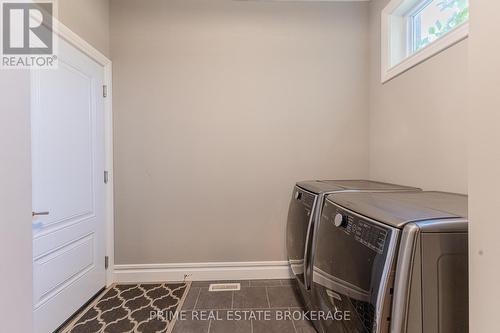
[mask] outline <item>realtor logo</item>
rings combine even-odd
[[[34,2],[27,0],[23,1],[2,1],[2,5],[1,9],[2,13],[2,57],[1,68],[54,68],[57,58],[54,54],[54,42],[55,40],[53,30],[54,18],[54,1],[48,1]]]

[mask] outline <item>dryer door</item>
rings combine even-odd
[[[287,227],[287,250],[288,260],[294,275],[303,286],[304,284],[305,259],[304,257],[306,250],[306,240],[312,219],[314,215],[314,211],[315,203],[317,199],[317,195],[306,191],[298,187],[295,186],[289,208]]]

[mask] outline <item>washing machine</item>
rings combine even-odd
[[[320,333],[457,333],[468,332],[468,267],[467,196],[458,194],[437,192],[362,193],[339,193],[326,196],[317,232],[316,248],[313,264],[312,307],[317,311],[338,313],[338,320],[329,318],[315,323]]]
[[[355,191],[383,192],[394,191],[420,191],[420,189],[404,186],[365,180],[319,180],[317,181],[308,181],[298,182],[294,188],[289,208],[286,237],[288,260],[292,271],[299,285],[302,296],[306,307],[310,309],[310,303],[311,297],[310,292],[312,280],[312,267],[311,263],[314,256],[316,223],[321,215],[321,209],[326,195],[333,193]]]

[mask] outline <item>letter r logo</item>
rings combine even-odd
[[[53,4],[49,2],[41,2],[34,3],[4,2],[2,7],[3,19],[3,54],[52,54],[53,50],[52,20],[53,10]]]

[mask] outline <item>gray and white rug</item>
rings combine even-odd
[[[72,321],[68,326],[61,330],[62,333],[169,333],[172,329],[175,322],[173,314],[180,309],[189,288],[189,283],[160,283],[156,284],[118,284],[111,287],[107,290],[85,310]],[[152,313],[161,314],[160,319],[154,317]]]

